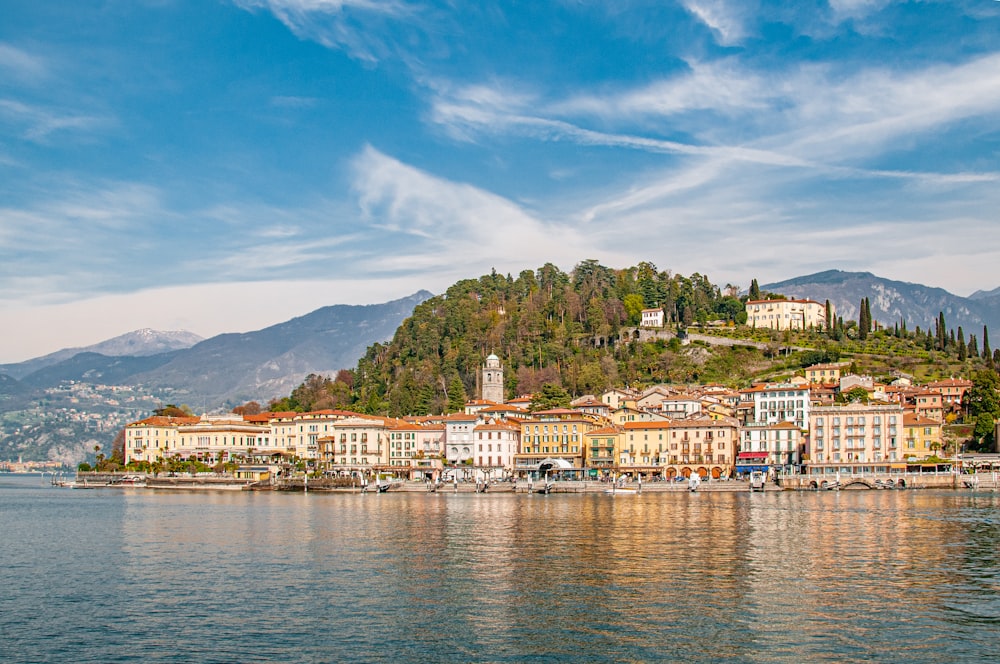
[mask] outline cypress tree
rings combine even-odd
[[[979,352],[977,339],[975,335],[970,335],[968,345],[968,353],[969,357],[974,358],[979,356]]]
[[[964,337],[963,327],[959,326],[957,335],[957,339],[958,357],[959,361],[965,361],[967,358],[967,349]]]
[[[749,291],[749,300],[761,300],[761,294],[759,286],[756,278],[753,278],[751,284]]]
[[[984,326],[983,331],[983,341],[982,358],[988,361],[992,360],[992,352],[990,348],[988,336],[988,330],[986,326]]]
[[[866,298],[862,298],[859,306],[858,323],[858,338],[863,341],[867,339],[869,328],[869,322],[867,318],[866,302]]]
[[[826,299],[825,304],[826,330],[829,332],[832,330],[833,324],[833,317],[832,306],[829,299]]]

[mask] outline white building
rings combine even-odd
[[[652,308],[642,310],[640,327],[657,328],[664,327],[664,310],[661,308]]]
[[[481,473],[488,473],[494,479],[508,475],[513,472],[515,462],[514,457],[518,453],[520,444],[520,426],[503,423],[489,423],[476,426],[473,431],[475,448],[474,453],[474,465],[479,468]]]
[[[768,424],[776,424],[780,422],[791,422],[804,431],[808,427],[810,410],[810,391],[808,387],[786,383],[779,383],[753,387],[744,393],[752,395],[754,407],[753,421]]]

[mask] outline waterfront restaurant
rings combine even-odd
[[[768,460],[769,452],[759,452],[747,451],[749,452],[739,452],[737,456],[736,469],[736,474],[737,478],[750,475],[750,473],[757,471],[767,474],[771,467]]]

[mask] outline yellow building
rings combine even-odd
[[[836,364],[818,364],[805,368],[805,378],[811,384],[817,384],[839,383],[841,376],[841,366]]]
[[[623,429],[616,427],[602,427],[590,431],[584,434],[585,466],[592,468],[612,468],[617,464],[618,454],[623,436]]]
[[[942,449],[942,426],[940,421],[930,418],[906,412],[903,417],[904,434],[903,439],[903,457],[907,459],[914,457],[919,460],[933,455]]]
[[[572,409],[554,409],[536,412],[532,418],[521,422],[520,452],[515,456],[515,469],[522,472],[536,469],[539,463],[547,459],[562,459],[574,468],[584,468],[584,434],[598,427],[592,418]]]

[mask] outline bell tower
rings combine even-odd
[[[505,402],[504,395],[504,370],[498,357],[494,354],[490,354],[487,358],[482,370],[482,393],[481,398],[486,401],[501,404]]]

